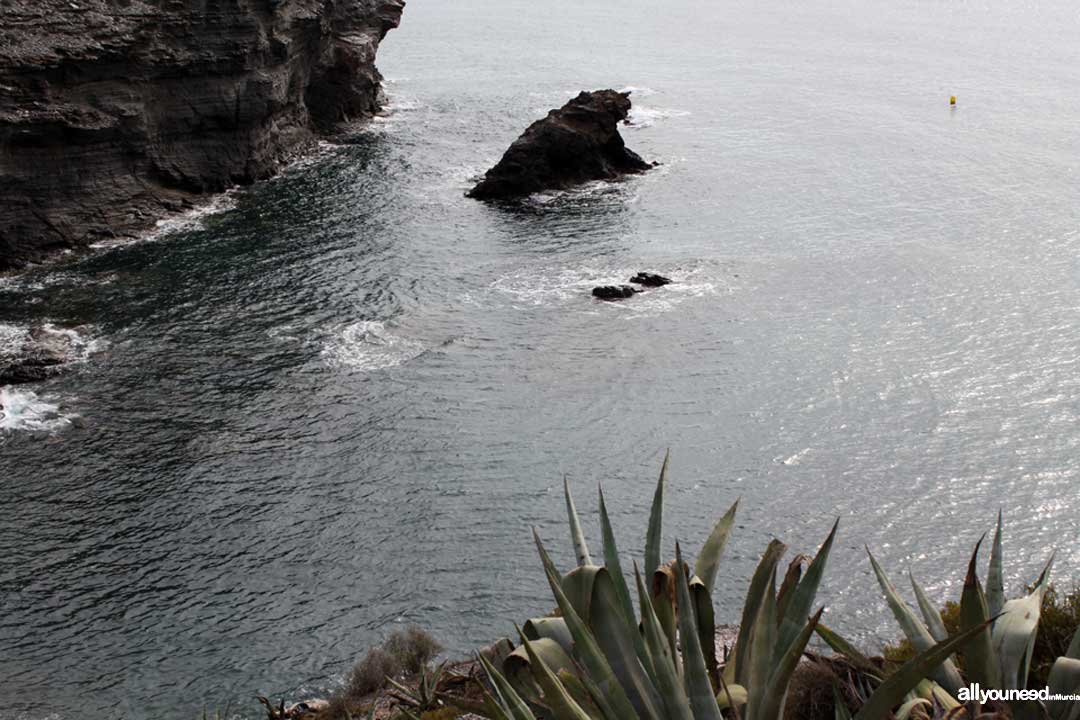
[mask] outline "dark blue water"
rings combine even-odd
[[[216,210],[133,243],[0,281],[0,321],[8,330],[38,322],[83,327],[87,358],[73,373],[36,386],[6,389],[0,459],[0,718],[195,718],[204,705],[251,704],[254,693],[301,696],[326,693],[367,646],[403,623],[420,623],[461,654],[550,606],[527,529],[535,524],[570,562],[560,488],[566,473],[591,514],[596,481],[603,481],[623,547],[639,554],[656,470],[666,447],[673,453],[667,536],[695,550],[718,515],[741,496],[740,519],[719,585],[720,620],[733,621],[756,557],[774,534],[801,551],[814,550],[838,515],[842,535],[824,586],[831,624],[869,644],[894,635],[861,548],[868,543],[897,578],[910,566],[940,599],[957,594],[967,550],[1004,507],[1009,587],[1031,580],[1051,546],[1059,549],[1058,578],[1076,578],[1080,500],[1080,286],[1076,117],[1080,117],[1080,19],[1072,2],[668,2],[416,1],[379,51],[391,103],[389,113],[274,180],[217,201]],[[534,198],[515,209],[484,206],[462,194],[529,122],[584,88],[636,88],[628,144],[663,167],[628,181]],[[679,283],[618,305],[593,302],[588,289],[644,269],[672,275]]]

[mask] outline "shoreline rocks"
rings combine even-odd
[[[200,196],[270,177],[286,162],[315,147],[319,137],[352,120],[373,115],[381,104],[381,77],[374,63],[380,40],[400,22],[404,0],[277,0],[270,2],[177,0],[166,3],[143,0],[7,0],[0,4],[0,177],[0,270],[43,260],[51,254],[115,237],[132,237],[152,227],[157,218],[185,210]]]
[[[505,200],[519,198],[545,190],[563,189],[593,180],[613,180],[623,175],[643,172],[654,166],[627,148],[618,130],[618,124],[626,120],[631,106],[629,94],[607,89],[591,92],[582,92],[559,109],[551,110],[546,117],[533,123],[507,150],[501,159],[466,196],[481,200]]]
[[[60,374],[68,366],[84,358],[89,351],[87,342],[81,328],[69,329],[54,328],[50,324],[30,329],[13,345],[0,351],[0,386],[40,382]]]

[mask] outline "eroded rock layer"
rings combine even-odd
[[[0,268],[16,266],[62,249],[80,247],[102,239],[139,233],[163,214],[183,209],[198,195],[265,178],[340,123],[374,113],[379,106],[381,77],[374,64],[379,41],[400,22],[403,0],[0,0]]]

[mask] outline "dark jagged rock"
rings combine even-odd
[[[647,287],[658,287],[672,283],[672,280],[664,276],[658,274],[646,272],[639,272],[629,279],[629,282],[641,285]]]
[[[54,251],[83,246],[103,238],[138,234],[163,214],[185,209],[197,195],[267,178],[288,160],[317,144],[317,136],[346,120],[368,116],[379,108],[381,77],[373,63],[380,40],[400,22],[403,0],[3,0],[0,4],[0,218],[0,269],[36,260]]]
[[[631,104],[628,93],[620,93],[613,90],[601,90],[592,92],[583,92],[559,109],[550,111],[546,117],[533,123],[509,148],[502,158],[467,195],[477,199],[514,199],[544,190],[561,189],[592,180],[611,180],[625,174],[642,172],[653,166],[626,147],[617,127],[619,122],[626,120]]]
[[[641,291],[629,285],[620,285],[618,286],[598,286],[592,289],[592,295],[602,300],[619,300],[628,298]]]
[[[0,385],[39,382],[60,373],[67,364],[77,361],[84,341],[79,332],[52,329],[51,326],[33,328],[11,346],[0,353]]]

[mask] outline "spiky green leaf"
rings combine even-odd
[[[585,668],[591,680],[595,684],[616,717],[632,720],[639,716],[605,656],[592,634],[563,592],[559,575],[538,534],[534,528],[534,539],[539,552],[550,587],[574,640],[575,653]],[[608,708],[601,705],[606,715],[610,714]]]
[[[836,520],[829,534],[803,576],[795,590],[791,600],[787,605],[786,612],[780,625],[777,647],[774,654],[775,661],[779,662],[783,655],[799,635],[806,624],[806,618],[811,614],[816,596],[838,528],[839,520]]]
[[[737,499],[721,519],[717,522],[705,543],[695,563],[694,574],[700,579],[711,594],[715,586],[721,556],[731,531],[737,510],[739,501]]]
[[[935,645],[933,638],[926,627],[899,595],[888,577],[867,548],[867,552],[875,574],[889,606],[905,635],[918,653],[926,652]],[[954,696],[964,684],[955,666],[946,656],[940,667],[933,670],[932,677]]]
[[[854,720],[880,720],[887,717],[892,709],[902,702],[908,694],[914,688],[957,649],[969,641],[982,627],[975,627],[939,643],[933,645],[906,662],[883,682],[870,696],[855,716]]]
[[[546,662],[536,651],[532,642],[522,633],[522,643],[527,653],[533,673],[543,691],[544,703],[553,713],[556,720],[591,720],[588,715],[570,695]],[[551,643],[557,648],[557,644]]]
[[[918,582],[912,573],[908,575],[920,610],[930,634],[937,643],[949,637],[946,629],[939,610],[935,608],[927,596],[925,590]]]
[[[969,679],[989,688],[996,688],[1000,686],[1000,675],[999,664],[991,642],[991,633],[987,624],[990,619],[987,601],[977,575],[977,566],[978,554],[982,539],[981,538],[974,548],[969,564],[962,593],[960,609],[960,629],[965,630],[978,626],[983,628],[980,632],[976,633],[970,642],[961,649]]]
[[[1002,532],[1003,527],[1002,512],[999,508],[996,527],[993,539],[986,588],[986,594],[989,617],[996,617],[1003,609],[1005,598],[1003,571]]]
[[[653,661],[655,684],[660,693],[666,716],[672,720],[692,720],[689,703],[665,634],[656,616],[651,600],[635,563],[634,568],[635,578],[641,610],[645,640]]]
[[[666,451],[653,499],[646,538],[645,553],[645,577],[651,578],[661,564],[661,551],[664,495],[669,462],[669,452]]]
[[[775,572],[778,561],[785,551],[787,546],[775,538],[767,548],[754,572],[743,607],[735,648],[734,669],[733,678],[735,683],[748,687],[752,692],[752,687],[749,683],[750,675],[749,658],[751,650],[750,637],[767,593],[775,586]]]
[[[576,563],[581,567],[588,566],[593,564],[591,559],[575,505],[571,493],[567,476],[564,475],[564,493],[572,541],[575,549]]]
[[[678,613],[679,633],[682,646],[684,678],[692,710],[696,720],[722,720],[707,669],[701,646],[686,575],[680,545],[676,542],[676,587],[680,612]]]

